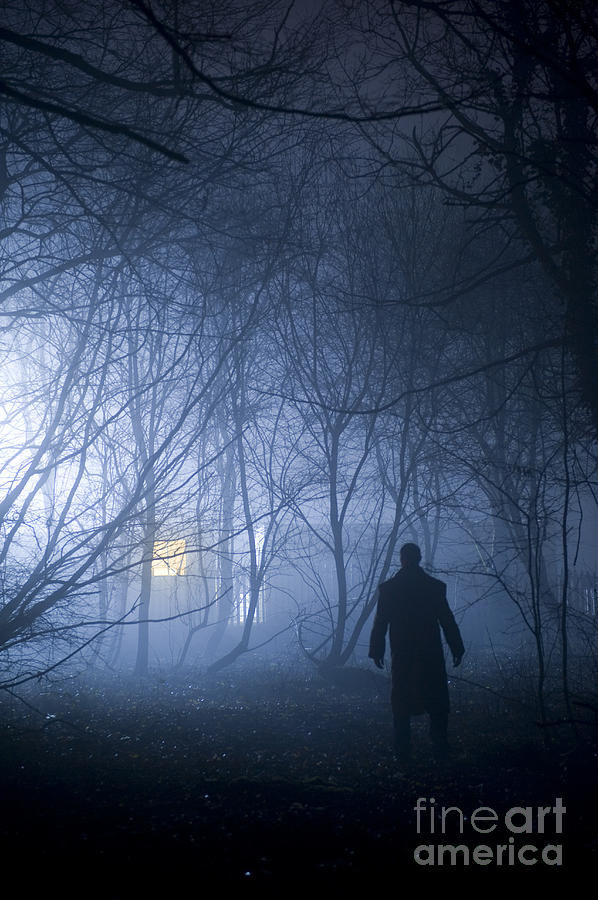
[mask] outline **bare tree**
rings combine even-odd
[[[586,1],[573,6],[553,0],[533,0],[506,2],[467,0],[457,3],[417,2],[406,3],[382,0],[368,10],[372,78],[381,78],[388,91],[398,93],[407,80],[423,106],[434,97],[444,106],[444,115],[424,120],[409,131],[396,128],[368,132],[385,166],[407,168],[421,182],[440,185],[452,203],[464,205],[477,216],[479,230],[496,233],[498,249],[506,247],[502,234],[522,239],[520,258],[508,261],[491,251],[475,274],[461,283],[457,295],[483,281],[489,282],[508,267],[520,269],[535,259],[565,306],[559,319],[554,318],[554,340],[564,340],[577,369],[578,385],[595,430],[598,426],[598,403],[595,378],[597,333],[595,252],[593,247],[597,210],[595,141],[596,101],[596,33],[592,4]],[[445,304],[456,294],[452,285],[445,293]]]

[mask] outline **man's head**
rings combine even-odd
[[[400,554],[400,559],[402,567],[415,566],[419,565],[421,558],[421,551],[417,544],[413,543],[406,543],[401,547]]]

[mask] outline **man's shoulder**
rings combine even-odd
[[[433,576],[426,572],[423,573],[428,583],[435,586],[439,589],[446,589],[446,583],[443,581]]]
[[[379,584],[380,588],[387,586],[389,587],[394,586],[403,579],[407,579],[412,580],[414,572],[408,572],[403,569],[399,569],[392,577]],[[414,570],[418,577],[423,578],[427,582],[442,587],[446,587],[446,583],[441,580],[436,578],[428,573],[421,566]]]
[[[430,596],[434,596],[440,600],[446,596],[447,586],[445,582],[424,572],[424,579],[426,587],[426,593]]]
[[[434,577],[426,572],[421,567],[417,567],[416,573],[410,572],[400,569],[389,579],[379,584],[379,596],[382,598],[388,598],[401,595],[404,589],[408,592],[415,590],[421,591],[430,596],[434,595],[438,597],[446,596],[446,583],[439,579]]]
[[[399,570],[390,578],[384,581],[379,583],[378,588],[381,593],[384,593],[394,589],[400,581],[401,571]]]

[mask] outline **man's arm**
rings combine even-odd
[[[465,652],[465,649],[459,629],[448,603],[446,595],[446,584],[443,585],[439,606],[438,618],[448,645],[452,653],[454,666],[458,666]]]
[[[378,668],[383,669],[385,650],[385,640],[388,623],[388,619],[386,611],[387,605],[384,601],[382,593],[378,588],[378,599],[375,617],[370,637],[369,656]]]

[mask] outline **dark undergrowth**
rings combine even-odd
[[[381,891],[388,876],[424,882],[430,878],[504,880],[554,881],[598,864],[597,759],[593,733],[585,727],[575,738],[568,729],[540,729],[524,705],[513,705],[462,684],[454,694],[451,720],[452,758],[445,766],[433,763],[425,718],[414,720],[415,760],[407,772],[399,769],[392,752],[387,686],[370,677],[339,685],[265,666],[259,671],[240,668],[210,679],[188,672],[171,677],[154,675],[140,682],[126,677],[65,679],[0,697],[3,725],[0,753],[2,788],[1,842],[5,870],[30,886],[38,882],[67,896],[137,897],[203,895],[214,881],[247,889],[251,884],[288,890],[298,883],[315,887],[362,885]],[[529,820],[520,812],[510,823],[529,828],[522,834],[505,827],[505,813],[514,807],[532,807]],[[550,844],[562,847],[562,865],[547,865],[541,853]],[[477,821],[480,832],[471,827],[471,812],[488,806],[497,818]],[[440,844],[464,846],[453,858],[448,850],[440,866],[436,855]],[[561,834],[552,809],[560,796],[565,809]],[[418,865],[413,852],[424,844],[423,858],[436,864]],[[536,809],[549,806],[540,833]],[[436,809],[459,807],[445,814],[445,835]],[[419,797],[422,809],[418,834],[415,807]],[[522,862],[517,855],[524,844],[531,845]],[[547,850],[551,862],[558,851]]]

